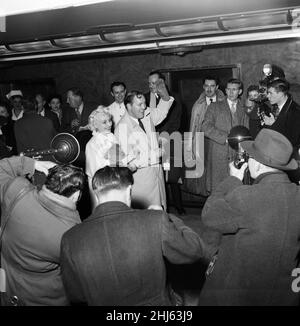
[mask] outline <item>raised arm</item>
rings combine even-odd
[[[159,96],[160,96],[160,100],[158,104],[157,108],[148,108],[150,111],[151,118],[155,126],[161,123],[167,116],[169,110],[172,105],[174,98],[169,96],[169,94],[165,84],[163,80],[162,79],[158,79],[156,83],[156,90]]]

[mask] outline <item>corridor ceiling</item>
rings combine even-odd
[[[76,55],[125,53],[135,51],[158,51],[164,54],[168,53],[179,54],[217,44],[225,44],[276,39],[300,38],[300,5],[299,0],[238,0],[123,0],[112,0],[103,3],[15,15],[0,18],[0,62],[72,56]]]

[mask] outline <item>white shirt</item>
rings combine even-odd
[[[215,96],[210,98],[206,96],[206,102],[208,106],[209,104],[210,106],[211,102],[216,102],[216,94]]]
[[[112,116],[113,122],[114,122],[114,126],[116,126],[120,120],[124,115],[126,111],[126,109],[124,103],[120,103],[114,102],[109,106],[108,105],[109,112]]]
[[[83,109],[83,105],[84,107],[83,101],[78,108],[78,110],[81,116]]]
[[[227,101],[229,105],[230,109],[232,113],[235,113],[236,111],[237,102],[234,102],[230,100],[227,98]]]
[[[12,120],[15,121],[16,121],[22,118],[23,116],[24,110],[21,111],[17,117],[15,114],[14,109],[12,109]]]
[[[44,117],[45,117],[45,110],[43,107],[43,110],[38,113],[40,115]]]

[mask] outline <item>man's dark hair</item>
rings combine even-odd
[[[239,85],[239,89],[243,90],[243,84],[239,79],[235,78],[232,78],[228,80],[226,85],[231,84],[235,84]]]
[[[219,78],[216,76],[210,75],[206,75],[202,80],[203,84],[204,84],[206,80],[214,80],[216,84],[217,87],[219,84]]]
[[[106,166],[103,168],[98,170],[95,174],[92,180],[92,186],[93,190],[97,193],[103,193],[107,192],[111,190],[119,190],[124,189],[133,184],[133,179],[132,172],[126,167],[114,167]]]
[[[151,71],[148,76],[150,77],[151,76],[157,74],[159,78],[163,79],[165,82],[165,77],[160,71],[156,70],[152,71]]]
[[[144,96],[142,92],[134,90],[129,92],[128,92],[124,100],[124,105],[126,106],[128,104],[132,104],[133,102],[133,100],[135,96],[139,98],[141,97],[139,96]]]
[[[77,87],[73,87],[71,88],[70,88],[66,91],[69,92],[69,91],[73,93],[73,95],[81,97],[82,101],[83,99],[83,94],[81,90]]]
[[[50,169],[45,183],[46,188],[55,193],[61,195],[65,197],[69,197],[77,191],[82,191],[84,186],[85,180],[85,175],[82,169],[71,165],[57,165]]]
[[[61,95],[57,94],[53,94],[51,95],[50,95],[48,99],[48,103],[50,103],[53,99],[57,99],[61,102],[59,103],[62,103],[62,99]]]
[[[26,98],[22,100],[22,105],[24,109],[24,112],[36,112],[37,107],[37,103],[35,99],[36,98],[30,97],[28,98]]]
[[[110,87],[110,91],[113,92],[113,88],[117,86],[123,86],[126,91],[126,86],[124,82],[117,81],[113,81],[115,82],[112,82]]]
[[[255,91],[259,92],[259,86],[257,85],[250,85],[247,89],[247,96],[248,96],[250,92]]]
[[[12,100],[12,101],[17,98],[20,98],[22,101],[23,97],[24,96],[18,95],[14,95],[12,96],[11,96],[10,100]]]
[[[35,95],[35,99],[38,95],[39,96],[43,99],[42,100],[46,101],[46,97],[43,93],[39,92],[41,93],[36,93]]]
[[[267,87],[268,89],[272,87],[273,88],[277,91],[275,92],[284,92],[282,93],[287,94],[289,90],[289,84],[286,80],[280,79],[276,79],[269,83],[268,83]]]

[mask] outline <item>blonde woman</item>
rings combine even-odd
[[[93,207],[94,207],[94,203],[92,189],[92,179],[94,175],[97,170],[104,167],[108,165],[112,166],[118,164],[123,165],[127,165],[129,160],[125,157],[124,153],[120,151],[116,138],[111,131],[112,123],[112,116],[109,112],[107,108],[103,106],[99,106],[96,110],[92,111],[89,117],[88,125],[93,134],[93,136],[89,141],[86,146],[85,155],[86,153],[86,173],[88,177],[90,190],[91,194]]]

